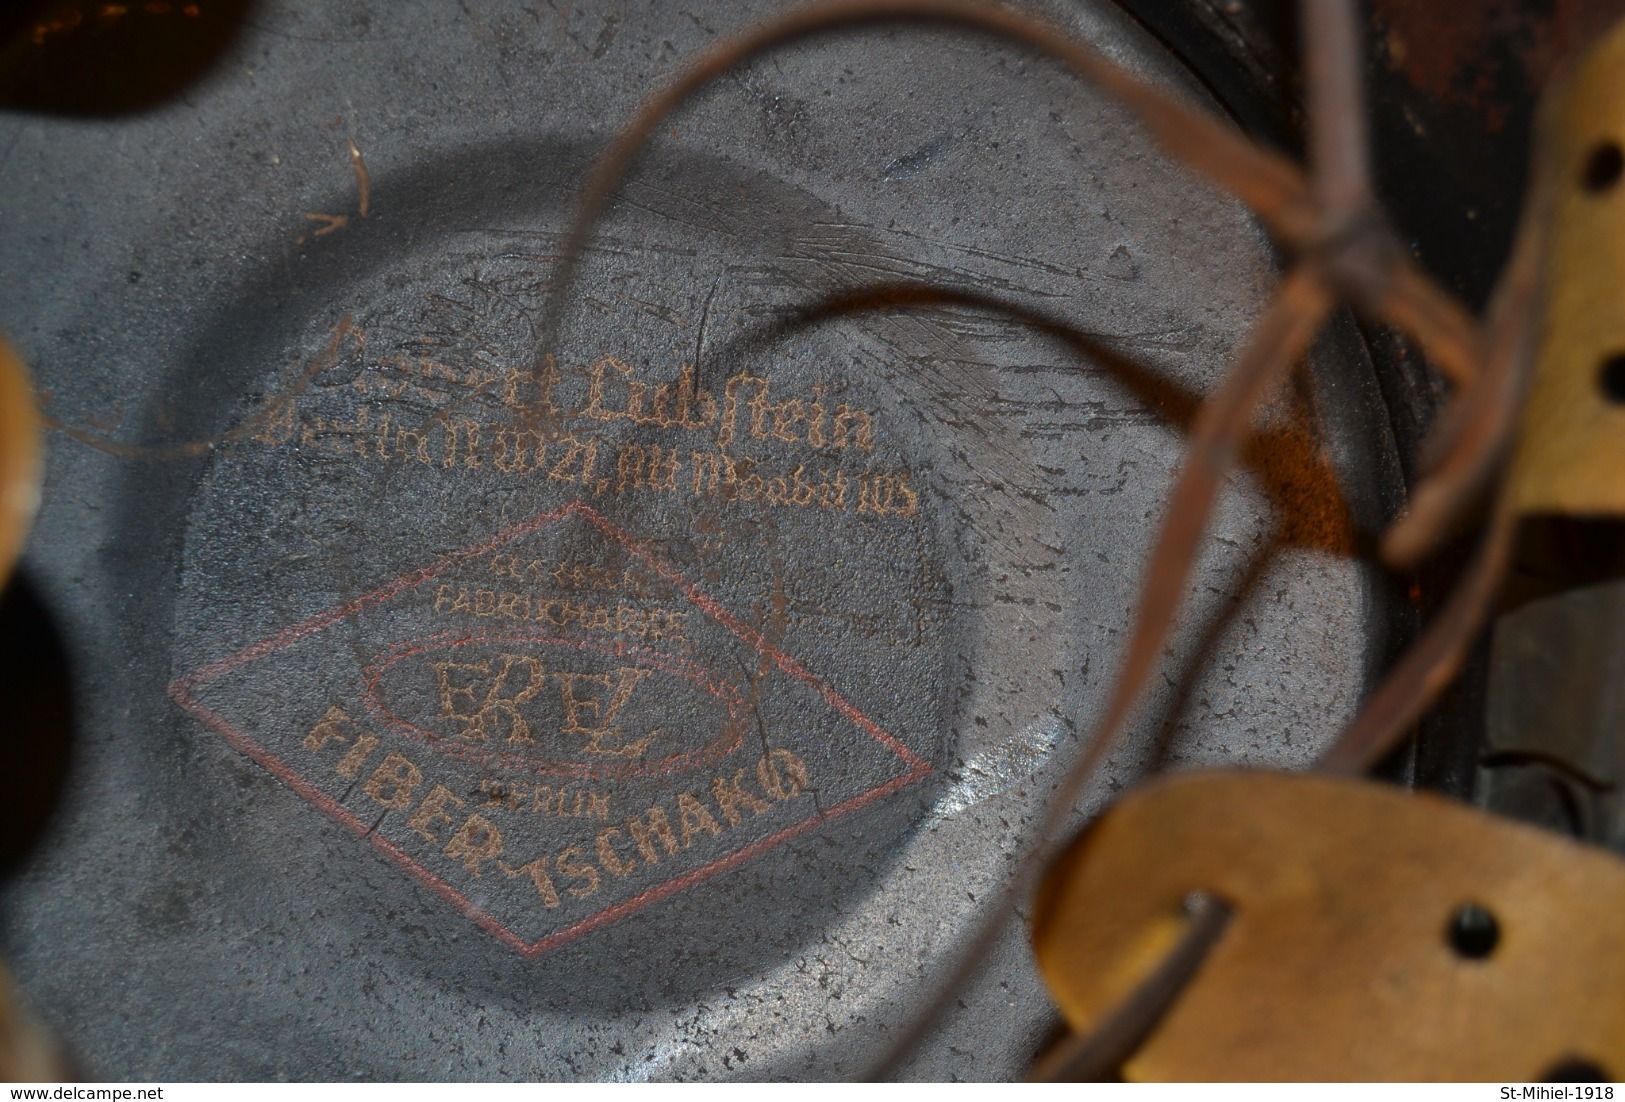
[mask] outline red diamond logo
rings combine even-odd
[[[172,698],[312,804],[361,837],[482,928],[525,956],[540,955],[908,787],[932,771],[926,761],[860,711],[831,684],[719,603],[649,546],[581,502],[532,518],[179,678],[168,688]]]

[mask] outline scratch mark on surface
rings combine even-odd
[[[687,323],[678,312],[669,307],[643,300],[627,294],[622,293],[615,296],[622,301],[638,308],[644,312],[660,320],[679,328],[687,328]]]
[[[677,193],[666,190],[645,181],[640,181],[629,187],[620,202],[631,208],[659,217],[678,225],[698,229],[711,234],[717,234],[738,240],[738,231],[722,208],[713,203],[694,202]]]
[[[1030,725],[1013,738],[998,740],[963,764],[953,784],[940,795],[931,812],[933,818],[947,818],[998,795],[1018,783],[1036,775],[1065,733],[1064,721],[1057,716],[1050,717]]]
[[[882,171],[881,178],[887,181],[896,181],[914,177],[937,165],[941,160],[943,154],[952,142],[951,136],[942,134],[911,152],[893,159]]]
[[[694,360],[694,366],[697,378],[704,378],[701,373],[702,367],[703,345],[706,327],[709,321],[711,308],[723,276],[719,273],[715,278],[704,302],[700,319],[699,319]]]

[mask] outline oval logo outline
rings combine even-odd
[[[387,728],[441,753],[490,768],[593,779],[687,773],[722,759],[742,745],[744,692],[736,685],[686,659],[620,641],[597,641],[550,634],[520,633],[446,633],[393,645],[387,654],[364,668],[362,697],[369,712]],[[447,736],[397,715],[385,701],[380,690],[386,673],[406,659],[483,644],[555,647],[617,659],[638,668],[687,680],[721,703],[727,717],[720,735],[701,747],[649,761],[615,761],[604,762],[553,760],[522,752],[493,749]]]

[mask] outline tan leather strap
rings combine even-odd
[[[1129,1078],[1160,1080],[1533,1080],[1578,1060],[1615,1075],[1625,1072],[1625,864],[1611,855],[1435,797],[1364,781],[1315,775],[1226,772],[1186,775],[1155,782],[1123,798],[1057,861],[1040,894],[1033,921],[1035,951],[1052,992],[1073,1030],[1088,1034],[1148,977],[1182,936],[1186,895],[1201,890],[1229,903],[1234,914],[1192,981],[1123,1070]],[[1493,936],[1467,911],[1478,906],[1494,923]]]

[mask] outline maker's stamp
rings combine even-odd
[[[931,771],[925,760],[856,707],[814,669],[776,645],[633,536],[582,502],[537,516],[189,674],[170,687],[176,700],[323,811],[347,826],[488,931],[524,954],[542,953],[914,783]],[[328,699],[280,708],[255,707],[255,684],[295,684],[319,668],[333,688]],[[393,640],[358,666],[349,639]],[[593,582],[614,590],[636,577],[621,601],[593,595]],[[581,562],[582,546],[605,551],[599,562]],[[794,717],[768,729],[762,716]]]
[[[895,391],[860,364],[839,332],[816,333],[772,352],[728,353],[722,317],[748,318],[762,290],[749,284],[661,312],[653,330],[638,303],[673,300],[672,284],[640,289],[659,269],[630,254],[612,278],[619,298],[597,300],[612,323],[581,328],[557,354],[536,357],[531,326],[544,259],[501,239],[459,257],[393,261],[302,318],[270,357],[283,365],[237,436],[212,456],[190,517],[173,697],[211,728],[509,946],[536,955],[873,806],[848,864],[834,829],[819,854],[835,892],[859,893],[915,818],[877,804],[922,780],[941,759],[949,682],[941,627],[951,611],[921,452],[896,436]],[[716,889],[740,915],[773,908],[758,881]]]

